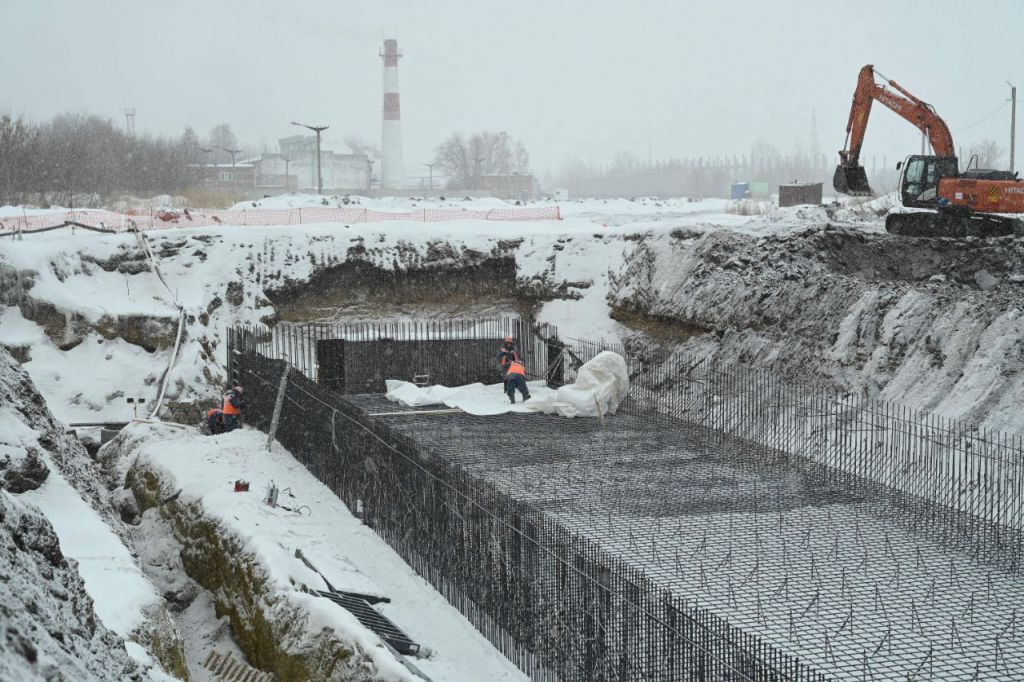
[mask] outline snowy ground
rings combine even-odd
[[[209,438],[191,430],[143,424],[130,426],[127,436],[139,443],[135,455],[166,474],[169,484],[182,490],[179,501],[200,501],[206,515],[243,540],[245,550],[256,556],[280,593],[309,610],[318,626],[330,627],[371,654],[382,679],[416,679],[380,643],[376,635],[362,627],[349,612],[321,598],[298,591],[298,584],[325,590],[324,581],[294,556],[298,548],[337,589],[390,597],[391,602],[377,605],[381,612],[401,627],[414,641],[434,651],[428,658],[410,661],[434,680],[523,680],[526,676],[500,654],[423,579],[414,573],[384,541],[352,515],[342,502],[277,443],[267,453],[265,433],[247,429]],[[279,502],[302,513],[266,506],[260,499],[271,481],[284,491]],[[252,485],[249,493],[234,493],[232,482],[241,477]],[[199,613],[195,614],[197,622],[210,622]],[[201,602],[193,608],[205,609]]]
[[[722,228],[757,235],[789,232],[828,220],[822,208],[802,207],[754,217],[725,213],[729,203],[721,200],[617,201],[565,202],[565,220],[534,222],[460,221],[440,224],[398,221],[370,224],[161,230],[147,236],[171,292],[189,316],[186,342],[171,378],[169,396],[176,400],[195,400],[207,393],[218,376],[210,361],[223,362],[222,350],[212,359],[207,352],[218,347],[226,327],[236,322],[255,322],[272,310],[262,291],[305,280],[354,246],[367,250],[359,259],[385,269],[415,267],[436,243],[485,254],[512,240],[523,240],[510,246],[519,282],[564,283],[565,295],[543,303],[537,321],[555,324],[565,338],[618,338],[625,329],[611,317],[608,301],[611,274],[619,270],[641,236],[664,239],[681,229],[697,234]],[[149,316],[172,328],[178,314],[172,299],[146,264],[132,234],[106,235],[60,230],[26,237],[23,241],[0,240],[0,268],[26,274],[26,294],[90,325],[124,317]],[[15,307],[18,293],[0,288],[6,308],[0,307],[0,344],[28,347],[32,358],[25,366],[51,402],[55,413],[65,421],[123,420],[126,397],[146,397],[152,404],[171,353],[168,344],[149,352],[92,334],[70,351],[59,350],[60,341],[46,338],[40,324],[27,320]],[[224,286],[233,279],[242,285],[240,306],[220,305],[228,298]],[[416,199],[374,199],[374,207],[399,209],[416,206]],[[311,197],[289,196],[262,201],[272,205],[309,202]],[[455,204],[489,205],[500,200],[476,199]],[[396,259],[411,251],[421,253],[404,264]],[[864,229],[878,229],[878,224],[867,221]],[[213,372],[213,380],[202,373],[204,366]],[[80,379],[70,379],[70,367]]]
[[[502,384],[485,385],[478,383],[455,387],[436,386],[422,387],[406,381],[386,380],[387,399],[408,406],[423,406],[444,405],[457,408],[468,414],[480,416],[493,416],[511,412],[556,414],[565,418],[586,417],[599,417],[615,413],[619,405],[629,395],[630,383],[625,359],[621,355],[605,350],[579,367],[575,382],[555,389],[548,388],[544,380],[529,382],[525,401],[521,392],[514,392],[515,403],[507,397]]]
[[[632,331],[611,318],[610,303],[641,302],[645,313],[702,325],[715,333],[696,337],[688,350],[718,353],[724,361],[755,362],[784,373],[823,373],[852,392],[904,401],[1005,429],[1024,429],[1019,407],[1024,383],[1020,309],[1012,246],[968,251],[956,244],[948,250],[1003,263],[996,290],[981,290],[971,265],[960,282],[936,250],[915,261],[911,251],[885,237],[877,205],[775,209],[759,215],[740,215],[732,202],[642,199],[560,202],[563,220],[528,223],[478,221],[169,229],[146,235],[170,290],[188,314],[185,343],[170,376],[169,398],[186,402],[212,397],[223,380],[224,329],[237,322],[256,322],[274,310],[264,291],[305,282],[324,267],[354,259],[388,270],[409,270],[427,264],[457,265],[474,253],[512,256],[519,284],[540,281],[562,293],[539,306],[538,321],[556,324],[563,337],[620,339]],[[66,422],[126,419],[126,397],[155,398],[172,352],[165,339],[153,349],[101,334],[105,321],[140,317],[172,329],[178,310],[147,265],[133,236],[60,231],[0,241],[0,344],[26,351],[24,365],[58,418]],[[135,426],[153,438],[144,453],[247,538],[276,573],[312,580],[286,550],[306,545],[335,583],[383,590],[394,599],[387,614],[438,655],[421,666],[435,679],[465,679],[465,670],[490,670],[476,679],[521,679],[511,667],[335,499],[282,451],[256,459],[259,436],[248,431],[214,439]],[[75,502],[69,485],[57,474],[33,495],[78,559],[102,620],[121,634],[152,594],[94,516]],[[317,513],[301,518],[258,505],[261,482],[272,478],[295,493]],[[424,207],[507,208],[500,200],[357,199],[367,208],[398,211]],[[187,614],[193,654],[224,635],[199,598]],[[319,206],[319,197],[287,196],[256,202],[267,207]],[[225,484],[243,472],[257,484],[249,497],[229,494]],[[857,254],[862,235],[889,250],[888,261]],[[831,250],[824,224],[844,227],[849,234]],[[330,606],[311,602],[320,618],[347,627]],[[117,611],[111,597],[128,598],[133,608]],[[36,320],[26,319],[24,297],[33,301]],[[426,626],[440,617],[446,624],[440,633]],[[109,588],[122,582],[129,588],[119,595]],[[454,254],[436,259],[439,244]],[[5,207],[0,212],[16,215],[22,209]],[[800,234],[818,231],[820,242]],[[4,421],[0,434],[16,432]],[[46,304],[56,313],[38,314]]]

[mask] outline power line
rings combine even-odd
[[[983,118],[969,125],[959,129],[954,132],[959,133],[976,126],[986,121],[991,118],[996,114],[1005,109],[1010,102],[1007,100],[998,108],[987,115]]]

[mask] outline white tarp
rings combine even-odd
[[[406,406],[442,405],[461,409],[469,414],[485,416],[514,412],[539,412],[555,414],[566,417],[587,416],[601,416],[614,413],[629,391],[629,379],[625,361],[618,353],[603,351],[582,366],[578,371],[576,383],[556,389],[547,388],[544,381],[528,382],[531,400],[523,402],[517,391],[515,404],[510,403],[501,384],[488,385],[477,383],[456,387],[434,386],[422,388],[408,382],[396,380],[386,380],[388,399]]]

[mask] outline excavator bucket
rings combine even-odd
[[[836,169],[833,180],[833,186],[836,191],[845,194],[857,196],[871,196],[873,193],[869,185],[864,167],[858,165],[854,166],[848,166],[840,164]]]

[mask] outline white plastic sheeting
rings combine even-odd
[[[618,353],[603,351],[579,368],[576,383],[556,389],[547,388],[544,381],[529,382],[530,400],[523,403],[517,392],[515,405],[510,403],[501,384],[488,385],[477,383],[456,387],[435,386],[419,387],[409,382],[394,380],[386,380],[388,399],[406,406],[443,405],[460,409],[469,414],[484,416],[511,412],[556,414],[565,417],[595,417],[614,413],[629,391],[629,379],[625,361]]]

